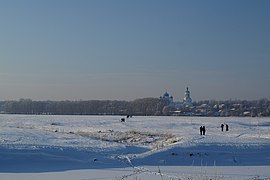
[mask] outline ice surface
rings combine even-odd
[[[34,179],[37,174],[47,180],[53,176],[57,179],[72,177],[76,179],[90,179],[94,177],[108,179],[133,179],[137,178],[148,179],[160,179],[163,172],[163,179],[184,178],[200,179],[204,175],[205,179],[235,179],[270,178],[270,118],[250,118],[228,117],[221,118],[205,117],[135,117],[129,118],[124,122],[120,122],[121,116],[70,116],[36,115],[0,115],[0,179],[16,179],[19,172],[21,179]],[[201,136],[199,130],[199,126],[206,126],[206,136]],[[221,123],[229,125],[229,131],[221,131]],[[237,174],[234,168],[238,169]]]

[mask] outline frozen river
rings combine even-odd
[[[119,176],[130,180],[138,177],[150,179],[156,177],[160,167],[164,173],[164,178],[171,178],[192,176],[196,177],[202,173],[202,169],[196,171],[196,167],[200,168],[209,168],[206,174],[213,178],[213,169],[220,172],[215,176],[221,179],[237,178],[242,179],[258,176],[270,178],[270,118],[208,117],[177,117],[153,116],[149,117],[141,116],[129,118],[124,122],[120,122],[121,116],[60,116],[38,115],[0,115],[0,177],[9,179],[21,173],[27,177],[42,173],[45,179],[50,176],[57,175],[73,177],[77,171],[81,171],[91,176],[99,177],[104,174],[94,173],[95,168],[99,172],[108,173],[115,178]],[[240,169],[235,175],[229,174],[228,167],[236,167]],[[200,135],[199,126],[206,126],[206,135]],[[220,124],[228,124],[229,131],[221,131]],[[244,171],[245,167],[254,169],[253,175],[250,170]],[[78,175],[78,179],[83,178]]]

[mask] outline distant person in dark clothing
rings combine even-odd
[[[202,134],[203,129],[201,125],[200,129],[200,133],[202,136]]]
[[[226,123],[226,131],[229,131],[229,127]]]
[[[224,128],[224,124],[221,124],[221,129],[223,132]]]
[[[206,131],[206,129],[204,125],[202,128],[203,135],[205,135]]]

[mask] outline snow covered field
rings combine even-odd
[[[270,179],[270,118],[247,118],[231,117],[227,118],[199,117],[134,117],[126,119],[126,122],[120,122],[121,116],[76,116],[0,115],[0,179],[85,179],[216,179]],[[229,132],[221,131],[220,127],[222,123],[229,125]],[[206,136],[201,136],[199,130],[200,126],[206,126]]]

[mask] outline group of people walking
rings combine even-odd
[[[223,133],[224,129],[224,124],[221,124],[221,130]],[[229,127],[227,123],[226,125],[225,123],[226,131],[229,131]]]
[[[205,126],[201,126],[200,129],[200,135],[205,135],[206,130]]]
[[[205,135],[206,131],[206,130],[205,126],[200,126],[200,135]],[[224,130],[224,126],[225,126],[225,130],[228,131],[229,131],[229,127],[228,124],[223,125],[225,124],[221,124],[221,129],[222,133]]]

